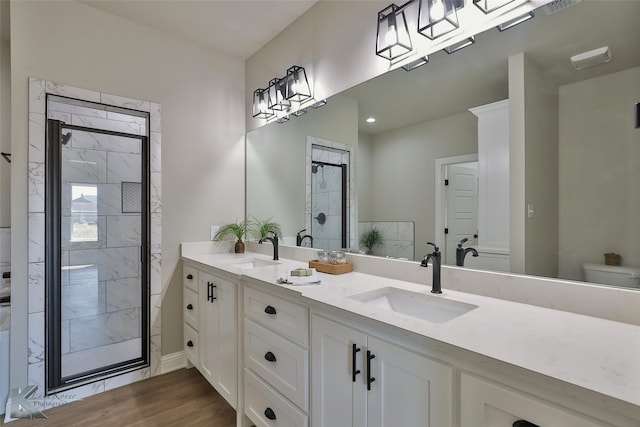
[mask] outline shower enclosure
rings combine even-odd
[[[46,390],[50,393],[128,370],[149,365],[149,113],[47,95],[47,139],[45,228],[46,240]]]

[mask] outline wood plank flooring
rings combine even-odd
[[[151,426],[178,426],[183,427],[194,426],[235,427],[236,412],[195,369],[182,369],[115,389],[55,408],[46,411],[47,419],[19,420],[6,424],[12,427],[33,426],[59,427],[82,426],[132,426],[136,427]],[[4,415],[0,420],[2,426]]]

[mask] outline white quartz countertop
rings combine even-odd
[[[435,295],[430,293],[431,288],[424,285],[355,272],[338,275],[319,273],[321,285],[296,285],[276,284],[277,279],[284,276],[291,269],[308,266],[303,262],[281,259],[280,264],[249,269],[238,268],[233,264],[244,259],[270,259],[264,255],[252,253],[238,254],[225,253],[182,256],[186,260],[190,260],[234,274],[245,276],[296,292],[303,297],[430,338],[606,395],[640,407],[640,326],[488,297],[448,290],[446,282],[442,283],[443,294]],[[477,308],[443,324],[433,323],[350,299],[349,296],[386,287],[392,287],[475,305]],[[423,273],[430,275],[431,267]],[[421,268],[417,262],[415,268]]]

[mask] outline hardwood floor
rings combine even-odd
[[[19,420],[6,424],[12,427],[31,426],[61,427],[78,426],[133,426],[137,427],[148,426],[197,426],[230,427],[235,426],[236,412],[211,386],[195,369],[182,369],[102,393],[88,398],[46,411],[47,419]],[[4,424],[1,417],[0,425]]]

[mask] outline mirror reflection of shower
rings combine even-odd
[[[349,152],[314,145],[312,152],[311,173],[311,234],[314,239],[314,247],[330,250],[335,250],[348,247],[348,162]]]

